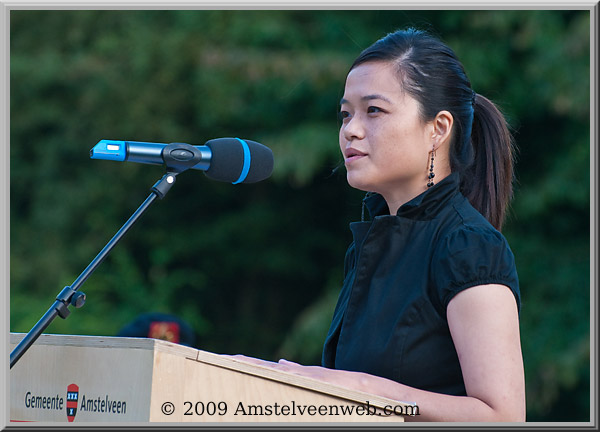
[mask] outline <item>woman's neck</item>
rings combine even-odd
[[[387,193],[386,192],[380,193],[383,197],[387,204],[389,209],[390,215],[396,215],[400,207],[411,200],[429,189],[424,181],[422,184],[415,185],[412,187],[405,187],[401,189],[399,188]],[[439,183],[450,174],[450,170],[440,170],[440,172],[435,174],[434,183]]]

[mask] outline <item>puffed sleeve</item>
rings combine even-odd
[[[452,298],[461,291],[474,286],[490,284],[500,284],[509,287],[516,298],[517,306],[520,312],[520,292],[514,257],[506,240],[500,232],[492,229],[481,227],[463,227],[451,233],[442,240],[433,256],[432,269],[432,278],[435,294],[443,309],[444,316],[447,307]]]

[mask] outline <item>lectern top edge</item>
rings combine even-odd
[[[196,357],[197,350],[193,348],[158,339],[129,337],[103,336],[75,335],[53,334],[42,334],[35,344],[51,345],[72,346],[95,347],[139,349],[166,351],[174,353],[187,354],[194,353],[192,357]],[[11,333],[10,343],[14,344],[18,343],[25,335],[24,333]]]

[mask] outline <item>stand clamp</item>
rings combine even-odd
[[[68,309],[69,303],[77,308],[82,307],[85,303],[86,297],[85,293],[73,290],[70,286],[66,286],[59,294],[56,299],[57,301],[56,309],[59,317],[66,319],[70,313],[70,310]]]

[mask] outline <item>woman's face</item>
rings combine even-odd
[[[386,200],[391,210],[406,202],[426,189],[431,150],[433,146],[431,139],[433,128],[432,123],[423,123],[420,118],[418,102],[403,91],[393,64],[385,62],[368,62],[354,68],[347,76],[344,95],[341,101],[341,111],[342,123],[339,134],[340,147],[345,161],[348,183],[353,187],[361,190],[381,193]]]

